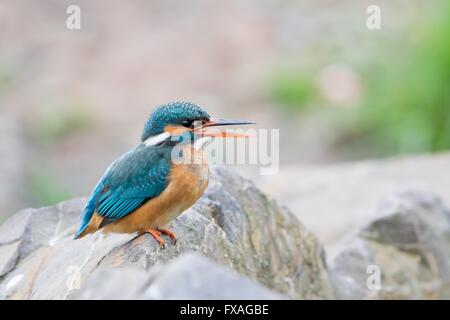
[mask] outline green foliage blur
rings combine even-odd
[[[313,100],[316,94],[316,89],[311,80],[311,74],[308,73],[301,69],[297,70],[287,69],[282,69],[275,72],[272,78],[271,89],[271,94],[282,106],[287,108],[290,111],[294,111],[299,108],[306,108],[311,100]]]
[[[13,82],[11,75],[9,73],[5,67],[6,66],[0,65],[0,96],[2,96],[11,86]]]
[[[32,126],[33,134],[34,137],[45,143],[49,143],[61,141],[77,133],[93,128],[94,124],[93,115],[87,111],[87,107],[80,107],[76,104],[75,106],[62,106],[58,108],[49,108],[49,110],[37,116]]]
[[[335,107],[324,108],[324,103],[313,77],[295,76],[299,71],[276,74],[272,79],[272,99],[292,112],[302,112],[306,117],[310,106],[320,107],[324,121],[336,121],[341,132],[336,132],[336,146],[351,154],[364,154],[368,156],[384,156],[402,153],[434,152],[450,149],[450,5],[448,0],[434,3],[432,12],[424,12],[413,28],[400,37],[395,38],[381,39],[375,50],[368,52],[366,61],[356,66],[345,56],[336,58],[352,66],[361,79],[363,87],[362,95],[357,105],[349,108],[340,108],[338,113]],[[375,32],[390,32],[384,29]]]
[[[408,40],[400,43],[402,47],[389,55],[381,57],[369,68],[365,77],[366,93],[361,112],[361,119],[360,130],[370,133],[375,142],[383,141],[388,153],[403,153],[435,151],[450,149],[450,14],[449,5],[447,1],[441,3],[441,10],[436,10],[435,15],[426,18],[423,25],[418,25]]]
[[[85,134],[94,128],[95,119],[93,114],[89,110],[89,104],[78,99],[69,99],[59,103],[50,103],[38,114],[31,119],[29,133],[33,140],[33,148],[39,149],[42,152],[52,153],[69,139],[80,134]],[[34,206],[43,206],[52,205],[72,197],[72,195],[69,190],[64,188],[64,184],[57,177],[44,167],[45,165],[37,161],[26,176],[26,182],[29,195]]]
[[[35,170],[29,178],[28,183],[28,189],[32,198],[33,202],[37,206],[43,206],[52,205],[62,201],[70,198],[71,194],[66,190],[62,184],[57,182],[56,178],[46,173],[41,170]]]

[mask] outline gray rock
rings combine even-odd
[[[0,277],[4,275],[13,269],[18,258],[18,247],[20,243],[21,242],[18,241],[7,244],[6,244],[0,247]]]
[[[211,171],[210,185],[204,195],[193,208],[189,209],[174,221],[173,228],[179,239],[175,246],[169,244],[163,250],[150,235],[109,234],[105,236],[99,232],[75,241],[71,239],[76,229],[78,216],[85,202],[84,198],[73,200],[52,207],[22,212],[20,217],[13,216],[0,227],[0,234],[10,232],[4,239],[0,238],[0,252],[8,252],[8,259],[0,261],[0,269],[4,274],[0,281],[0,298],[39,299],[67,299],[79,285],[83,286],[93,273],[105,272],[113,268],[137,268],[148,271],[156,264],[165,264],[185,252],[192,251],[199,252],[215,262],[250,278],[273,290],[294,298],[316,299],[334,297],[326,269],[324,251],[314,236],[304,228],[290,211],[262,193],[250,182],[225,169],[216,168]]]
[[[330,268],[337,297],[352,299],[450,299],[450,211],[434,196],[410,191],[391,195],[381,202],[374,214],[375,218],[342,243],[336,256],[330,259]],[[372,276],[378,270],[381,277],[378,288]]]
[[[438,195],[449,207],[450,203],[449,183],[450,179],[450,152],[438,154],[402,157],[387,159],[358,161],[339,164],[315,165],[302,165],[282,166],[278,174],[271,176],[256,175],[252,178],[263,191],[269,194],[291,209],[297,217],[310,231],[314,233],[325,248],[328,254],[331,255],[340,239],[357,228],[362,224],[372,219],[370,215],[375,204],[381,199],[391,194],[407,190],[416,190],[423,193],[432,193]]]
[[[231,299],[286,299],[287,297],[282,296],[247,278],[239,275],[217,264],[197,253],[185,253],[165,265],[156,265],[149,272],[132,266],[117,268],[95,273],[79,291],[75,291],[69,298],[90,300],[95,299],[218,299],[222,300]]]
[[[3,223],[0,227],[0,245],[3,245],[11,243],[21,239],[25,231],[26,226],[29,218],[34,210],[35,209],[27,209],[20,211],[11,217]]]
[[[150,235],[94,234],[76,241],[72,240],[79,214],[85,203],[84,199],[71,200],[53,207],[20,211],[0,226],[0,299],[166,299],[293,298],[316,299],[324,298],[373,299],[421,299],[450,298],[450,212],[436,196],[415,192],[393,193],[382,201],[367,217],[372,217],[335,246],[334,254],[326,267],[324,251],[314,236],[305,229],[289,211],[256,189],[254,184],[224,169],[216,168],[212,170],[210,185],[204,195],[193,208],[189,209],[174,221],[173,228],[179,239],[178,243],[162,249]],[[331,210],[338,217],[340,212]]]

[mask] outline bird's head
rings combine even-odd
[[[172,102],[167,104],[158,106],[154,110],[145,124],[141,137],[141,141],[150,144],[156,144],[160,141],[170,138],[188,136],[191,138],[204,137],[246,137],[246,134],[236,134],[207,129],[215,126],[236,125],[252,124],[252,122],[237,120],[228,120],[211,118],[208,113],[195,104],[187,102]]]

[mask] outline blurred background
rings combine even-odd
[[[176,100],[188,100],[203,106],[210,114],[221,117],[249,119],[257,122],[259,128],[280,128],[280,169],[297,165],[326,164],[410,154],[441,152],[450,148],[450,13],[448,1],[392,0],[388,1],[342,0],[240,0],[218,2],[202,0],[177,1],[171,0],[123,1],[1,0],[0,8],[0,221],[20,208],[50,205],[69,198],[88,195],[111,161],[138,143],[142,126],[155,105]],[[66,29],[67,8],[71,3],[81,7],[81,30],[75,31]],[[381,7],[381,30],[368,30],[366,8],[372,3]],[[236,167],[243,175],[260,181],[257,168]],[[265,177],[264,185],[270,184],[270,177]]]

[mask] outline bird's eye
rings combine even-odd
[[[184,120],[183,122],[182,120],[182,125],[185,127],[191,127],[193,123],[193,121],[191,120]]]

